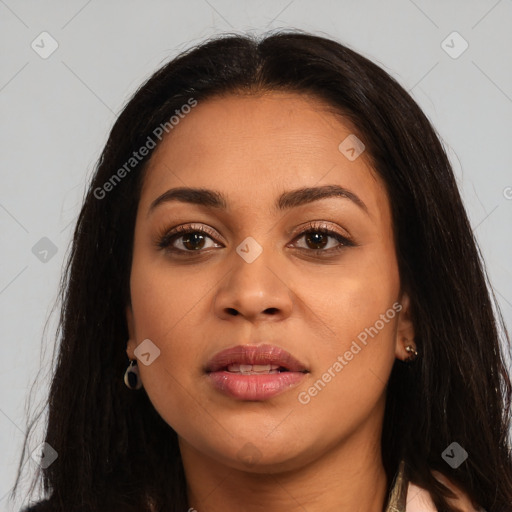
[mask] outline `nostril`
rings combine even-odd
[[[237,310],[232,308],[228,308],[228,313],[232,315],[233,316],[237,316],[239,314]]]

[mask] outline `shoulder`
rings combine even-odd
[[[439,512],[434,504],[428,491],[410,482],[408,486],[406,508],[406,512]],[[465,492],[464,492],[443,474],[433,470],[433,476],[456,494],[457,498],[453,499],[448,499],[449,504],[457,507],[464,512],[486,512],[473,504]]]

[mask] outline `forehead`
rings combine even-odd
[[[185,186],[200,186],[220,190],[240,204],[264,196],[275,196],[279,191],[328,184],[339,184],[349,189],[358,189],[357,195],[378,201],[380,196],[386,196],[383,184],[373,169],[366,153],[351,161],[338,147],[353,136],[363,139],[350,122],[321,100],[296,93],[273,92],[257,95],[233,95],[213,98],[200,103],[180,120],[154,151],[146,171],[140,203],[147,203],[170,187]]]

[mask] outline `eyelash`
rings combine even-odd
[[[185,234],[200,233],[207,235],[211,238],[215,238],[216,234],[204,226],[184,225],[170,231],[157,235],[156,246],[160,249],[182,256],[188,257],[193,255],[199,255],[209,249],[202,249],[194,251],[179,249],[170,246],[173,241],[180,238]],[[320,225],[310,222],[307,227],[295,236],[294,240],[297,240],[310,233],[319,233],[323,235],[327,235],[337,240],[341,244],[336,247],[328,249],[311,249],[299,247],[298,250],[311,252],[319,257],[330,256],[338,253],[348,247],[352,247],[356,245],[353,241],[328,228],[324,225]]]

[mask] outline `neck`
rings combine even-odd
[[[187,495],[190,509],[200,512],[223,512],[227,510],[243,510],[247,512],[275,512],[285,510],[306,510],[310,512],[382,512],[387,498],[388,483],[381,456],[380,436],[370,436],[363,427],[349,439],[327,450],[314,460],[296,465],[290,470],[265,473],[235,469],[206,456],[180,438],[180,445],[187,484]]]

